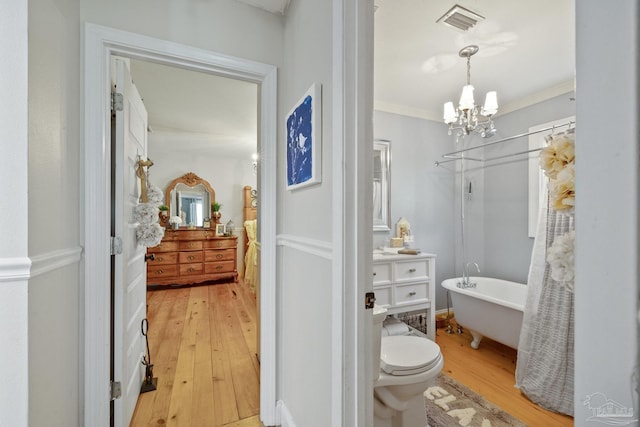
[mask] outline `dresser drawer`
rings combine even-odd
[[[223,273],[228,272],[235,272],[235,261],[221,261],[217,262],[205,263],[205,274]]]
[[[205,250],[204,261],[206,262],[210,262],[228,260],[234,260],[236,256],[236,248],[228,248],[230,249],[210,250]]]
[[[394,263],[395,269],[395,281],[424,280],[428,279],[428,260],[422,259],[423,260],[398,261]]]
[[[391,282],[392,263],[388,262],[389,263],[373,263],[373,282],[374,286],[377,284],[386,284]]]
[[[422,303],[428,301],[428,283],[419,283],[418,284],[396,285],[395,288],[395,303],[398,305],[418,303]]]
[[[203,246],[203,242],[201,241],[180,241],[179,244],[179,248],[181,251],[188,250],[202,250]]]
[[[178,257],[178,252],[155,252],[153,260],[149,259],[148,261],[148,266],[157,265],[176,264]]]
[[[178,271],[177,265],[156,265],[158,266],[151,265],[147,265],[147,280],[152,283],[154,278],[161,278],[175,276],[177,275]]]
[[[185,252],[180,252],[179,255],[179,260],[180,264],[196,263],[204,261],[203,260],[204,256],[202,251],[189,251]]]
[[[180,270],[180,276],[185,276],[198,274],[202,274],[203,270],[203,264],[201,263],[194,263],[192,264],[182,264],[179,266]]]
[[[204,248],[207,249],[230,248],[236,248],[236,238],[223,239],[217,238],[219,239],[210,239],[204,242]]]
[[[149,253],[168,252],[177,251],[178,249],[178,242],[176,241],[165,241],[163,240],[160,244],[154,247],[147,248]]]

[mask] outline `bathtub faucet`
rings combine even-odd
[[[474,265],[478,274],[480,271],[478,264],[474,262],[475,263],[466,263],[463,270],[463,274],[462,281],[457,283],[457,287],[465,289],[468,288],[475,288],[478,284],[474,282],[471,282],[469,275],[469,267],[470,265]]]

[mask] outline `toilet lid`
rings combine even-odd
[[[426,371],[435,365],[441,357],[440,348],[436,343],[426,338],[414,336],[385,336],[381,338],[381,369],[385,372],[392,375],[410,375]]]

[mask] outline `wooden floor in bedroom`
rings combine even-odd
[[[484,337],[477,351],[469,346],[472,338],[469,332],[447,334],[444,329],[437,329],[436,340],[440,347],[444,358],[444,365],[443,372],[468,387],[521,421],[533,427],[564,426],[573,426],[573,417],[548,411],[533,403],[515,387],[515,372],[517,356],[516,350],[503,345]]]
[[[239,278],[238,283],[216,284],[148,291],[148,333],[151,357],[154,368],[154,377],[158,378],[157,390],[140,395],[130,426],[253,427],[262,427],[259,417],[259,363],[257,358],[256,297]]]

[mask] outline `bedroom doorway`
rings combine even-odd
[[[186,424],[223,425],[233,422],[258,420],[259,412],[259,312],[257,308],[254,279],[246,276],[245,255],[248,249],[243,222],[257,217],[257,188],[258,84],[136,59],[130,59],[131,75],[149,113],[148,140],[148,157],[155,164],[148,169],[150,182],[164,191],[169,183],[186,173],[192,173],[205,180],[213,187],[216,202],[221,203],[219,223],[238,240],[236,254],[238,281],[234,283],[222,280],[198,283],[194,286],[154,285],[153,277],[147,279],[151,286],[147,293],[148,339],[157,387],[154,392],[139,395],[130,426],[139,426],[173,421]],[[160,266],[149,260],[151,270],[167,268],[170,256],[165,255]],[[177,202],[170,198],[164,204],[171,205]]]
[[[109,331],[108,316],[110,301],[108,290],[109,272],[104,269],[104,260],[110,257],[104,216],[110,209],[110,197],[106,189],[111,178],[105,166],[110,164],[109,152],[103,149],[110,139],[109,112],[109,57],[113,55],[135,59],[142,59],[186,69],[226,76],[256,83],[260,92],[259,114],[261,119],[258,133],[260,166],[258,170],[260,189],[265,201],[261,206],[260,237],[262,265],[268,266],[260,273],[261,289],[260,305],[264,308],[260,310],[261,342],[270,344],[260,350],[260,417],[266,425],[275,423],[275,309],[275,271],[273,267],[275,256],[275,159],[276,67],[218,54],[118,30],[87,24],[85,34],[85,136],[84,158],[86,183],[85,188],[85,231],[86,249],[85,274],[91,286],[87,288],[85,302],[86,323],[85,382],[85,423],[95,425],[109,425],[109,401],[103,390],[109,390],[109,361],[104,355],[105,346],[109,347]]]

